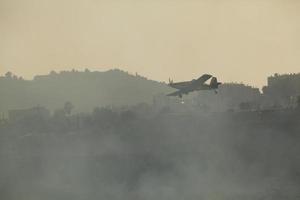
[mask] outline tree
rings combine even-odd
[[[7,72],[5,75],[5,77],[11,79],[13,75],[12,72]]]
[[[65,103],[64,107],[64,111],[66,115],[70,115],[74,107],[72,103],[68,101],[68,102]]]
[[[51,77],[52,76],[57,75],[57,72],[53,70],[50,72]]]
[[[298,106],[296,107],[300,109],[300,96],[298,96],[297,99],[297,105],[295,106]]]

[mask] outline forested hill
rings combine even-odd
[[[31,80],[24,80],[8,73],[4,77],[0,77],[0,112],[6,112],[11,109],[19,109],[37,106],[44,106],[52,110],[62,107],[65,101],[69,101],[74,105],[76,111],[89,111],[97,106],[105,106],[114,105],[118,106],[125,105],[131,105],[143,102],[151,103],[154,95],[167,92],[170,90],[165,84],[147,79],[147,78],[137,75],[131,75],[126,72],[116,69],[103,72],[90,72],[88,69],[83,72],[74,71],[65,71],[57,73],[53,71],[48,75],[36,76]]]

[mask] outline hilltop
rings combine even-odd
[[[25,80],[9,73],[7,73],[5,77],[0,77],[0,94],[1,98],[0,105],[0,112],[6,112],[11,109],[18,109],[27,108],[35,106],[44,106],[52,110],[62,107],[65,102],[70,101],[75,107],[75,111],[80,112],[86,112],[98,106],[115,106],[132,105],[140,103],[152,103],[154,95],[170,91],[166,84],[148,79],[137,74],[133,75],[118,69],[115,69],[102,72],[85,70],[86,71],[71,71],[51,72],[47,75],[40,75],[36,76],[31,80]]]

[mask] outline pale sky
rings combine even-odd
[[[137,72],[142,75],[158,81],[167,81],[170,76],[176,81],[195,78],[204,73],[210,73],[217,76],[222,82],[240,82],[259,87],[266,84],[266,77],[275,73],[287,73],[300,72],[300,1],[294,0],[159,0],[0,0],[0,74],[11,71],[28,79],[37,74],[47,74],[51,70],[62,70],[90,68],[92,70],[106,70],[112,68],[119,68],[132,73]]]

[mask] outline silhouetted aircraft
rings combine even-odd
[[[187,94],[194,91],[203,90],[214,90],[216,94],[217,92],[218,87],[221,83],[217,81],[217,78],[212,76],[213,75],[205,74],[200,77],[201,78],[195,79],[191,80],[193,81],[189,81],[173,83],[173,81],[169,79],[169,84],[167,84],[171,87],[178,89],[178,91],[169,94],[166,96],[179,96],[181,99],[183,94]],[[210,79],[211,78],[210,84],[206,84],[205,82]]]

